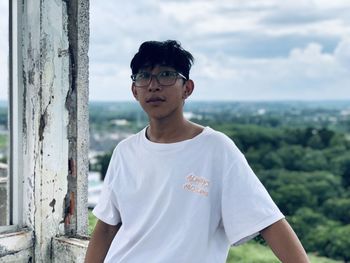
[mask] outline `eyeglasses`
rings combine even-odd
[[[179,77],[184,79],[187,80],[187,78],[182,74],[178,72],[172,71],[162,71],[157,74],[152,74],[148,72],[142,72],[135,74],[131,75],[131,79],[132,79],[135,86],[138,87],[144,87],[148,86],[151,82],[153,77],[155,77],[159,85],[165,86],[169,86],[174,85],[176,81]]]

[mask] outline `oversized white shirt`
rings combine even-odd
[[[105,179],[99,202],[93,211],[94,215],[107,224],[116,225],[121,222],[122,226],[113,240],[104,262],[123,263],[138,263],[142,262],[161,263],[225,263],[230,245],[242,243],[256,236],[261,230],[284,217],[247,163],[243,155],[227,136],[206,126],[202,133],[191,139],[175,143],[164,144],[151,142],[146,138],[145,129],[119,143],[113,153]]]

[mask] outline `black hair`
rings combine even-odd
[[[177,71],[181,73],[189,80],[189,72],[193,63],[194,59],[191,53],[187,51],[182,48],[180,43],[174,40],[168,40],[163,42],[157,41],[147,41],[141,44],[138,51],[135,55],[131,61],[130,66],[133,74],[138,73],[141,68],[149,67],[153,68],[157,65],[160,65],[172,67]]]

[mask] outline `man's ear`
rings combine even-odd
[[[131,87],[134,98],[138,101],[138,95],[136,87],[132,84],[132,86]]]
[[[194,89],[194,82],[191,79],[187,80],[184,84],[183,94],[183,98],[186,99],[191,95]]]

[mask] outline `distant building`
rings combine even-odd
[[[117,126],[125,126],[130,125],[130,122],[128,120],[124,119],[114,119],[116,120],[112,120],[111,123]]]
[[[201,115],[195,114],[192,112],[184,112],[184,117],[189,120],[194,119],[196,119],[201,120],[203,117]]]

